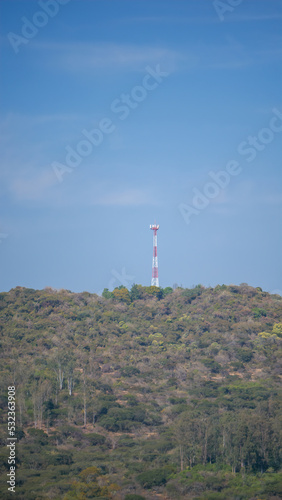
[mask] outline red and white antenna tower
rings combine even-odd
[[[159,225],[156,225],[156,223],[152,225],[150,225],[150,229],[154,231],[153,238],[153,252],[152,271],[152,275],[151,286],[154,286],[159,287],[158,268],[157,246],[157,230],[159,229]]]

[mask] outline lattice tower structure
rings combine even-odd
[[[150,225],[150,229],[153,230],[153,254],[152,269],[152,273],[151,286],[154,286],[159,287],[158,265],[157,246],[157,232],[160,226],[155,223],[156,224]]]

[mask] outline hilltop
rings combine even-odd
[[[36,290],[19,287],[0,294],[1,392],[1,457],[1,494],[6,496],[7,450],[7,387],[15,384],[17,411],[17,499],[38,500],[48,499],[113,498],[130,500],[164,498],[211,499],[282,499],[282,407],[282,297],[243,284],[208,288],[198,285],[192,289],[144,287],[135,284],[130,291],[121,286],[110,293],[106,288],[102,297],[87,292],[79,293],[52,289]]]

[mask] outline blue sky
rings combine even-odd
[[[206,286],[246,282],[271,292],[282,291],[281,236],[282,178],[281,167],[282,147],[281,50],[282,2],[278,0],[251,0],[214,2],[210,0],[127,0],[63,0],[53,1],[2,0],[0,4],[1,32],[1,92],[0,121],[1,127],[0,188],[1,200],[0,223],[0,289],[4,292],[17,285],[40,289],[48,286],[78,291],[97,292],[123,284],[130,288],[133,283],[151,284],[152,232],[149,227],[155,220],[159,223],[158,244],[160,286],[176,284],[188,287],[201,283]],[[76,153],[76,167],[66,162],[69,151]],[[211,178],[210,171],[222,176],[221,186]],[[85,134],[93,130],[94,143],[87,142]]]

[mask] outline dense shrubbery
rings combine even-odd
[[[146,500],[145,497],[141,496],[142,495],[131,494],[127,494],[126,496],[125,494],[124,500]]]
[[[0,494],[6,499],[7,456],[6,452],[7,386],[15,384],[17,400],[17,498],[27,500],[92,498],[143,499],[159,498],[216,499],[269,499],[282,495],[282,422],[281,370],[282,366],[282,298],[242,284],[205,289],[201,284],[192,289],[144,287],[135,284],[130,291],[121,286],[112,292],[104,290],[103,297],[88,293],[76,294],[63,290],[58,292],[51,289],[36,291],[19,287],[0,295],[0,342],[1,346],[0,439],[4,446],[0,456],[0,468],[3,486]]]

